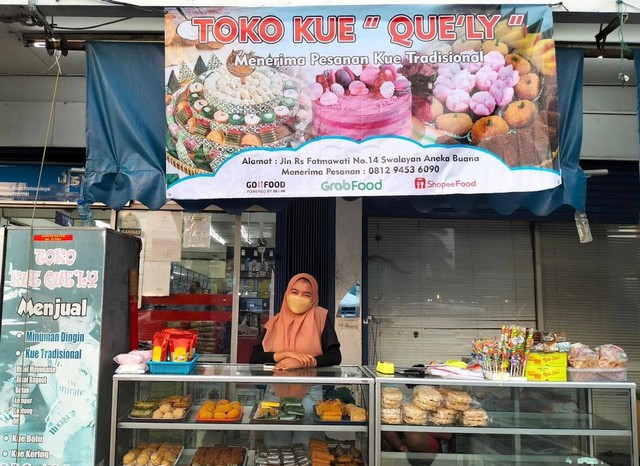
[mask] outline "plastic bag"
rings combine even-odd
[[[568,356],[568,360],[571,367],[578,368],[591,368],[598,367],[598,360],[596,352],[589,348],[589,346],[580,343],[576,343],[571,345]]]
[[[143,356],[139,354],[127,353],[122,353],[124,354],[119,354],[112,359],[118,364],[121,365],[143,364],[147,363],[146,362]]]
[[[185,213],[183,217],[183,233],[182,244],[183,248],[209,248],[211,241],[211,213]]]
[[[602,368],[623,368],[628,358],[623,349],[613,344],[605,344],[596,348],[597,360],[597,367]]]

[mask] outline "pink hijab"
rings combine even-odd
[[[309,354],[313,356],[318,356],[322,354],[321,336],[324,328],[328,312],[326,309],[318,306],[318,285],[316,279],[308,274],[300,273],[290,279],[281,307],[280,313],[265,324],[266,332],[263,342],[263,347],[265,352],[294,351]],[[311,283],[312,291],[312,306],[308,311],[300,315],[295,314],[289,309],[286,299],[292,288],[300,279],[306,279]]]

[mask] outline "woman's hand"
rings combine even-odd
[[[304,355],[308,358],[304,358],[304,362],[301,362],[300,359],[293,357],[283,359],[274,366],[275,370],[288,370],[304,368],[314,368],[318,365],[315,357],[308,355]]]
[[[285,351],[281,352],[278,352],[273,356],[277,363],[286,359],[294,359],[298,361],[302,365],[298,367],[316,367],[317,363],[315,357],[308,354],[292,351]]]
[[[298,369],[305,367],[297,358],[288,357],[278,362],[275,366],[275,370],[282,370],[282,371]]]

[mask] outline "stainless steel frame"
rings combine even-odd
[[[372,438],[374,417],[372,413],[376,403],[374,397],[374,381],[362,366],[342,366],[357,369],[362,373],[362,377],[329,377],[323,376],[313,377],[279,376],[274,380],[273,375],[239,375],[230,373],[234,365],[223,364],[198,365],[198,373],[190,375],[128,374],[114,374],[113,379],[110,448],[110,466],[116,466],[117,434],[118,429],[188,430],[199,431],[215,430],[220,431],[293,431],[297,430],[313,432],[362,432],[367,434],[369,465],[374,455]],[[230,424],[214,423],[176,422],[167,423],[134,421],[124,418],[122,410],[118,414],[118,402],[120,398],[119,385],[123,382],[176,382],[179,381],[193,383],[219,383],[280,384],[292,383],[299,384],[344,385],[365,385],[368,390],[368,425],[331,425],[323,424],[305,425],[249,424],[249,410],[245,409],[243,422]],[[257,372],[261,372],[262,366],[236,365],[251,368]]]
[[[249,424],[249,410],[245,410],[243,422],[235,424],[196,424],[192,422],[179,422],[165,423],[133,421],[123,417],[122,402],[118,414],[118,405],[121,398],[132,395],[119,393],[120,382],[181,382],[273,384],[275,379],[272,375],[264,372],[260,373],[261,366],[217,364],[198,365],[198,375],[157,375],[153,374],[131,375],[114,375],[113,381],[110,466],[116,466],[117,434],[118,429],[190,430],[195,431],[221,430],[226,431],[284,431],[301,430],[313,432],[359,432],[367,434],[369,465],[382,466],[382,432],[390,430],[408,432],[439,432],[469,434],[492,434],[522,436],[532,436],[537,435],[567,437],[584,437],[592,446],[594,437],[614,438],[624,437],[630,440],[632,465],[639,466],[638,457],[637,421],[635,391],[637,386],[633,383],[534,382],[505,382],[478,380],[421,379],[398,376],[382,376],[369,367],[351,366],[362,372],[362,377],[329,377],[325,376],[307,377],[277,376],[277,383],[340,385],[366,385],[369,400],[367,425],[295,425]],[[382,386],[396,384],[524,388],[586,389],[588,399],[594,389],[613,389],[629,391],[630,423],[619,428],[602,429],[593,424],[591,417],[596,414],[589,409],[586,427],[577,429],[509,427],[452,427],[400,425],[389,426],[381,424],[379,408]],[[483,456],[496,464],[525,465],[527,460],[515,450],[513,454]],[[447,459],[465,464],[473,464],[474,454],[449,454]],[[251,367],[258,375],[243,375],[232,373],[233,367]],[[384,459],[407,458],[406,453],[384,453]],[[536,456],[537,460],[553,462],[557,457],[546,455]],[[435,458],[439,455],[408,455],[423,458]],[[566,414],[567,420],[576,416],[572,414]]]
[[[576,382],[503,382],[483,380],[473,380],[421,378],[382,375],[376,372],[374,368],[365,367],[371,376],[375,378],[375,398],[377,407],[381,398],[381,390],[384,385],[420,385],[492,387],[573,389],[580,388],[588,389],[590,395],[592,389],[616,389],[629,390],[630,412],[630,426],[623,426],[619,429],[596,429],[592,428],[578,429],[566,429],[467,427],[414,426],[406,425],[382,425],[377,408],[371,415],[375,420],[373,429],[374,435],[374,448],[373,465],[382,466],[382,431],[418,432],[469,433],[480,434],[497,434],[519,436],[529,435],[562,436],[584,436],[590,440],[596,437],[630,437],[631,451],[631,465],[639,466],[638,452],[636,397],[636,384],[623,382],[617,383],[594,382],[590,383]],[[501,457],[496,455],[486,459],[500,463],[509,464],[527,464],[525,459],[521,458],[517,451],[511,455]],[[450,459],[462,461],[455,464],[472,464],[474,455],[464,454],[452,454]],[[437,455],[423,455],[412,456],[435,459]],[[385,453],[385,457],[390,459],[399,454]],[[555,461],[550,455],[549,460]],[[403,457],[407,456],[402,452]]]

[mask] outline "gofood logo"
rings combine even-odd
[[[263,180],[259,181],[246,181],[246,188],[251,189],[277,188],[283,188],[287,185],[284,181]]]
[[[375,182],[368,182],[353,180],[350,181],[344,180],[343,181],[335,182],[323,181],[321,184],[321,189],[324,191],[378,191],[382,190],[382,179]]]

